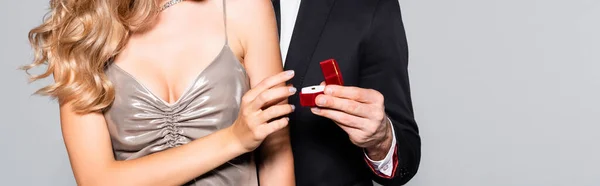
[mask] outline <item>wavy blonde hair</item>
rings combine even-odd
[[[34,51],[34,62],[21,68],[29,74],[31,82],[54,75],[55,82],[38,90],[36,94],[51,96],[58,99],[60,104],[71,103],[76,113],[87,113],[101,111],[109,106],[114,101],[114,88],[103,72],[110,59],[120,52],[132,32],[141,31],[148,27],[154,20],[158,9],[157,0],[50,0],[50,9],[42,24],[32,29],[29,33],[29,40]],[[31,75],[27,70],[46,64],[47,68],[45,72],[37,75]]]

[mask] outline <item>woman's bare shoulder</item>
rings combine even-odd
[[[270,0],[226,0],[227,12],[228,16],[231,15],[238,19],[246,19],[246,20],[255,18],[259,18],[262,16],[267,16],[274,13],[273,6]]]
[[[228,26],[239,38],[245,49],[247,45],[247,42],[253,35],[260,34],[260,32],[272,32],[271,28],[276,25],[275,15],[273,7],[270,0],[226,0],[227,6],[227,12]],[[272,34],[276,34],[277,30]]]

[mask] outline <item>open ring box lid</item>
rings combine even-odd
[[[329,59],[324,61],[320,62],[320,66],[325,80],[325,85],[344,85],[342,75],[337,62],[333,59]],[[317,85],[315,86],[311,86],[302,88],[300,94],[300,102],[301,106],[308,107],[315,107],[316,105],[315,100],[317,96],[324,93],[325,86]]]

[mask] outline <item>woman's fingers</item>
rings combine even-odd
[[[282,105],[278,105],[272,106],[267,109],[262,111],[259,116],[259,117],[263,123],[267,123],[272,120],[279,117],[289,114],[294,111],[295,108],[294,105],[286,104]]]
[[[285,86],[283,87],[279,87],[268,89],[260,93],[249,105],[251,110],[258,110],[272,105],[286,99],[290,96],[296,93],[297,89],[291,86]]]
[[[258,133],[257,134],[263,139],[267,137],[269,135],[286,127],[289,123],[289,119],[288,117],[284,117],[270,122],[266,124],[258,126],[257,131],[258,129]]]
[[[243,96],[239,115],[233,126],[237,129],[238,135],[242,137],[241,143],[249,150],[253,150],[269,135],[274,132],[284,128],[288,125],[289,119],[284,116],[294,111],[294,106],[288,104],[278,105],[281,102],[296,93],[296,88],[289,86],[284,86],[286,81],[290,80],[294,75],[294,71],[286,71],[276,75],[266,78],[250,90]]]
[[[249,102],[256,99],[257,96],[263,92],[275,86],[283,84],[287,81],[294,77],[294,72],[293,70],[289,70],[280,73],[276,75],[266,78],[263,80],[258,84],[247,92],[244,96],[243,100]]]

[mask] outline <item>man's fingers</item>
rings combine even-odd
[[[370,105],[362,103],[348,99],[340,98],[328,95],[318,95],[315,101],[318,106],[324,108],[332,109],[344,112],[349,114],[354,115],[359,117],[368,118],[373,111]]]
[[[356,129],[361,130],[365,127],[364,124],[369,122],[366,119],[355,116],[339,111],[330,109],[318,108],[312,108],[311,110],[314,114],[331,119],[340,125],[346,126],[347,127]]]
[[[289,70],[280,73],[276,75],[266,78],[263,80],[258,84],[247,92],[244,96],[244,100],[248,101],[248,102],[253,100],[261,93],[275,86],[282,84],[294,77],[294,72],[293,70]]]
[[[352,100],[359,102],[371,104],[378,103],[383,103],[383,95],[376,90],[360,88],[356,87],[349,87],[334,85],[329,85],[325,87],[325,94],[330,95],[336,97],[344,98]]]
[[[258,110],[271,105],[279,102],[296,93],[296,88],[290,86],[287,86],[283,87],[279,87],[268,89],[262,92],[256,96],[254,100],[251,101],[250,105],[249,105],[251,110]]]
[[[359,136],[362,136],[360,135],[365,133],[359,129],[350,127],[337,123],[335,124],[338,126],[348,134],[351,140]]]

